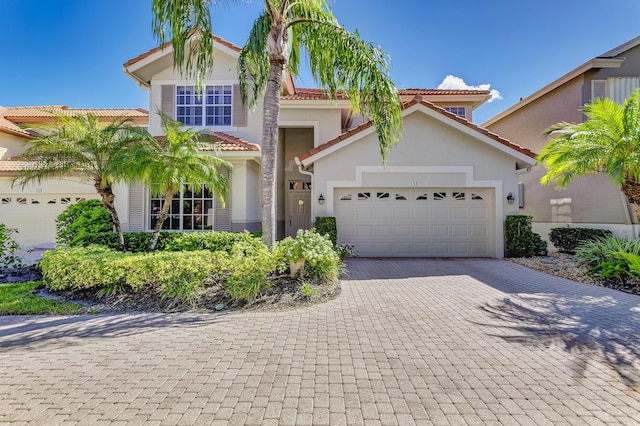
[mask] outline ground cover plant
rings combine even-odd
[[[43,285],[38,282],[21,283],[5,284],[0,285],[0,315],[29,315],[52,314],[58,314],[62,315],[87,313],[87,309],[82,306],[64,301],[54,300],[39,297],[34,294],[35,290]]]
[[[105,246],[67,247],[45,253],[40,263],[44,283],[51,292],[73,298],[100,300],[122,301],[127,310],[183,310],[197,307],[216,310],[249,306],[256,303],[268,304],[264,299],[271,297],[304,303],[322,300],[338,294],[337,278],[342,270],[342,263],[330,240],[314,231],[303,231],[294,239],[288,238],[271,251],[259,237],[247,233],[216,232],[196,233],[177,233],[164,244],[163,249],[150,252],[125,252]],[[290,278],[286,246],[294,244],[298,253],[307,260],[308,266],[303,277]],[[288,293],[288,300],[282,293]]]

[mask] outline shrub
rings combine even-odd
[[[56,242],[62,246],[74,247],[75,246],[87,246],[93,244],[99,244],[111,247],[118,246],[116,234],[113,231],[113,223],[111,215],[103,206],[102,202],[98,200],[93,199],[91,200],[81,201],[66,208],[56,219]]]
[[[299,230],[295,239],[289,237],[279,242],[276,250],[287,262],[301,259],[305,259],[305,274],[313,278],[326,279],[335,279],[340,275],[342,264],[338,255],[335,251],[333,245],[330,240],[316,232],[314,229],[306,231]]]
[[[534,245],[533,254],[537,256],[546,256],[548,253],[548,245],[546,241],[542,239],[542,238],[539,234],[535,233],[533,235],[533,241]]]
[[[534,234],[532,231],[532,217],[524,215],[508,215],[505,220],[505,237],[506,241],[505,248],[505,257],[529,257],[533,256],[535,247]]]
[[[73,247],[54,250],[44,253],[40,265],[45,284],[53,290],[72,290],[95,289],[111,286],[118,286],[124,278],[124,271],[119,268],[114,267],[114,261],[125,255],[102,246],[95,245],[87,247]]]
[[[616,253],[618,252],[629,253],[635,255],[640,255],[640,241],[623,238],[618,238],[612,235],[601,237],[597,237],[592,240],[583,242],[576,247],[575,252],[575,256],[578,264],[594,266],[604,262],[614,262],[617,260]]]
[[[599,237],[602,238],[612,235],[611,231],[603,229],[593,228],[552,228],[549,233],[549,239],[560,252],[573,254],[578,246],[579,245],[584,242],[592,241]]]
[[[136,253],[148,252],[148,248],[150,240],[154,232],[136,231],[134,232],[128,232],[124,233],[125,246],[128,251]],[[159,235],[157,245],[156,243],[155,251],[161,251],[165,250],[172,240],[182,233],[177,232],[161,231]]]
[[[174,237],[169,239],[163,244],[164,250],[171,251],[192,251],[196,250],[223,251],[231,254],[233,248],[236,243],[247,243],[251,244],[261,239],[252,235],[247,231],[242,233],[232,232],[214,231],[216,232],[192,232],[174,233]]]
[[[270,287],[270,283],[267,279],[269,275],[275,270],[278,262],[277,256],[277,252],[269,250],[267,246],[260,240],[253,238],[247,241],[236,242],[231,249],[230,262],[231,266],[230,268],[231,272],[225,283],[225,289],[231,298],[238,301],[251,301],[263,290]]]
[[[98,295],[114,294],[125,291],[132,291],[136,292],[148,290],[155,292],[163,298],[169,298],[176,302],[183,301],[189,303],[198,301],[205,286],[221,282],[230,269],[229,257],[225,252],[212,253],[208,251],[182,252],[160,252],[135,254],[118,252],[101,246],[89,246],[58,249],[44,254],[41,263],[43,281],[51,290],[98,290]]]
[[[11,228],[7,228],[5,224],[0,224],[0,268],[15,269],[24,267],[25,263],[23,258],[19,253],[21,246],[13,239],[12,235],[18,232],[17,229]]]
[[[334,247],[337,246],[337,225],[336,218],[332,216],[316,216],[314,224],[314,228],[318,234],[323,235],[327,235],[329,239],[332,243]]]

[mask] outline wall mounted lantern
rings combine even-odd
[[[512,193],[510,192],[506,198],[509,205],[510,204],[514,204],[515,200],[515,199]]]
[[[318,201],[320,205],[323,205],[325,201],[325,199],[322,194],[322,192],[319,196]]]

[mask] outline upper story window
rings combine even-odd
[[[186,125],[193,126],[232,126],[232,85],[213,85],[205,87],[205,94],[197,93],[194,86],[176,86],[176,120]]]
[[[458,116],[459,117],[467,119],[466,118],[466,111],[465,107],[444,107],[445,110],[454,114]]]

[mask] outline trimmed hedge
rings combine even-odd
[[[337,225],[336,218],[332,216],[317,216],[314,223],[314,227],[317,233],[323,236],[328,235],[334,247],[337,246]]]
[[[506,241],[505,248],[505,257],[532,257],[535,249],[535,238],[532,229],[532,216],[520,215],[508,215],[505,220],[505,237]]]
[[[613,234],[610,230],[595,228],[552,228],[549,233],[549,239],[560,252],[574,254],[576,249],[581,243],[595,240],[599,238],[604,238]]]

